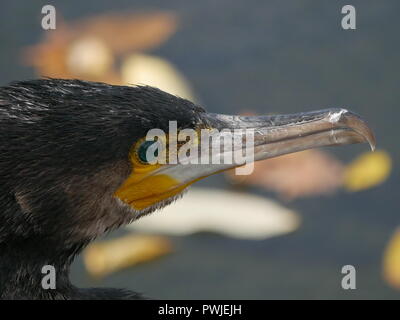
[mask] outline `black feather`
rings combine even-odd
[[[128,87],[73,80],[42,79],[12,83],[0,89],[0,203],[2,207],[0,214],[0,298],[33,299],[139,298],[135,293],[120,290],[78,289],[71,285],[68,278],[69,266],[77,254],[94,238],[108,231],[130,222],[135,218],[130,209],[113,197],[114,192],[128,176],[131,171],[128,155],[135,141],[145,136],[150,128],[159,128],[167,132],[169,120],[175,120],[181,128],[193,127],[200,122],[204,110],[188,101],[148,86]],[[57,290],[45,290],[41,288],[42,266],[47,264],[55,266],[57,273]]]

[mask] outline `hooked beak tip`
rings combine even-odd
[[[361,117],[354,113],[345,109],[340,109],[331,113],[329,117],[329,121],[333,124],[342,124],[354,131],[361,136],[363,140],[369,144],[371,151],[375,151],[376,147],[376,140],[375,136],[373,132],[367,124]]]

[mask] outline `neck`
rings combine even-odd
[[[69,268],[76,254],[80,252],[85,244],[81,243],[67,246],[50,240],[46,241],[43,239],[14,239],[0,243],[0,298],[9,299],[65,299],[71,296],[76,289],[71,284],[69,280]]]

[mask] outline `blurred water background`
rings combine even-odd
[[[155,298],[210,298],[243,299],[300,298],[345,299],[362,298],[375,299],[400,297],[400,293],[383,282],[381,268],[383,251],[392,233],[400,223],[399,189],[400,185],[398,165],[400,153],[398,142],[400,111],[398,104],[400,97],[399,20],[400,2],[394,0],[374,1],[351,0],[357,11],[357,29],[346,31],[341,28],[341,8],[350,1],[311,1],[306,0],[268,1],[216,1],[152,0],[42,1],[2,0],[0,7],[0,84],[34,77],[34,70],[21,64],[21,48],[39,42],[44,31],[40,26],[42,5],[53,4],[65,21],[116,11],[169,10],[178,14],[179,30],[164,45],[149,52],[166,58],[177,66],[189,80],[201,102],[209,111],[235,114],[247,109],[260,113],[275,112],[286,113],[333,107],[347,107],[362,115],[376,132],[378,147],[389,151],[394,161],[394,171],[384,184],[362,192],[352,193],[340,191],[333,195],[300,199],[284,204],[300,213],[303,223],[295,233],[263,241],[236,240],[213,234],[198,234],[188,237],[173,237],[175,253],[157,261],[113,274],[100,281],[95,281],[86,275],[80,258],[74,263],[72,272],[73,282],[79,286],[101,286],[124,287],[138,291]],[[341,287],[341,267],[348,264],[355,265],[357,272],[357,289],[344,291]],[[328,150],[346,163],[366,149],[367,145],[355,145]],[[220,174],[200,182],[199,185],[227,188],[228,184]],[[276,195],[255,187],[250,190],[255,194],[271,197]],[[117,231],[114,236],[126,231]]]

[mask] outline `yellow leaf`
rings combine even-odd
[[[378,151],[365,153],[356,159],[345,168],[344,184],[345,188],[350,191],[358,191],[370,188],[383,182],[387,179],[390,174],[392,166],[392,161],[390,155],[386,152],[382,150]]]
[[[389,243],[385,251],[383,262],[383,275],[388,284],[392,286],[400,289],[400,228],[394,234]]]

